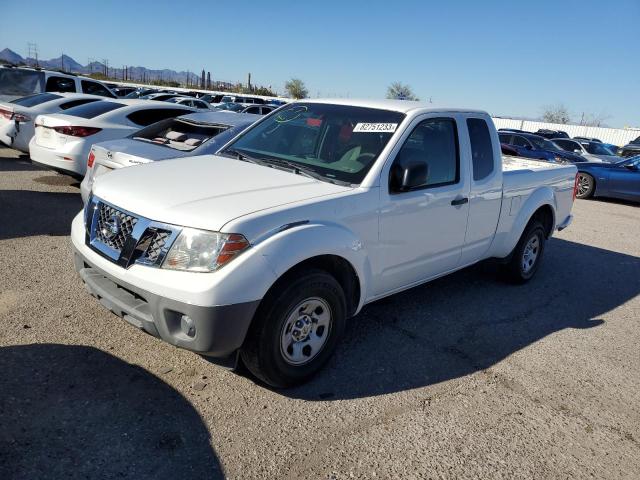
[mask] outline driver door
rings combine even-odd
[[[381,263],[376,290],[377,295],[389,293],[422,282],[456,268],[460,265],[462,248],[464,244],[469,206],[468,199],[470,190],[468,160],[461,161],[461,153],[467,150],[460,148],[457,121],[464,122],[464,118],[423,116],[414,121],[404,142],[392,161],[382,170],[381,185],[381,201],[379,229]],[[426,184],[411,191],[393,191],[389,179],[395,165],[405,161],[426,162],[428,170]]]

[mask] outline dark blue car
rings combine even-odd
[[[576,196],[583,199],[597,196],[608,197],[640,202],[640,155],[612,163],[583,162],[575,164],[578,169],[577,189]]]
[[[585,158],[577,154],[563,150],[553,142],[535,134],[506,131],[499,131],[500,142],[511,146],[517,151],[519,156],[559,163],[569,162],[573,163],[578,162],[584,162]]]

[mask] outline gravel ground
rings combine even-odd
[[[640,468],[640,207],[611,201],[577,201],[574,224],[549,242],[542,267],[533,283],[516,288],[497,281],[494,266],[485,263],[366,307],[349,325],[346,336],[333,360],[312,383],[292,390],[272,391],[256,383],[247,375],[228,372],[187,351],[181,351],[139,331],[105,310],[85,292],[73,269],[69,235],[70,220],[81,207],[77,181],[35,167],[11,149],[0,150],[0,478],[227,478],[231,479],[468,478],[565,478],[638,479]]]

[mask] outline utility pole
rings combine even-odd
[[[103,62],[102,60],[104,70],[103,72],[106,77],[108,77],[108,59],[103,59]]]
[[[247,83],[248,89],[251,93],[252,88],[251,85],[251,73],[248,73],[248,79]]]
[[[35,43],[29,42],[28,45],[28,57],[36,59],[35,60],[35,66],[37,67],[39,66],[38,61],[38,45]]]
[[[64,73],[64,52],[62,52],[61,55],[61,69]]]

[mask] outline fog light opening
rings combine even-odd
[[[186,335],[190,337],[195,337],[196,331],[196,327],[195,323],[193,319],[187,315],[182,315],[180,323],[182,332]]]

